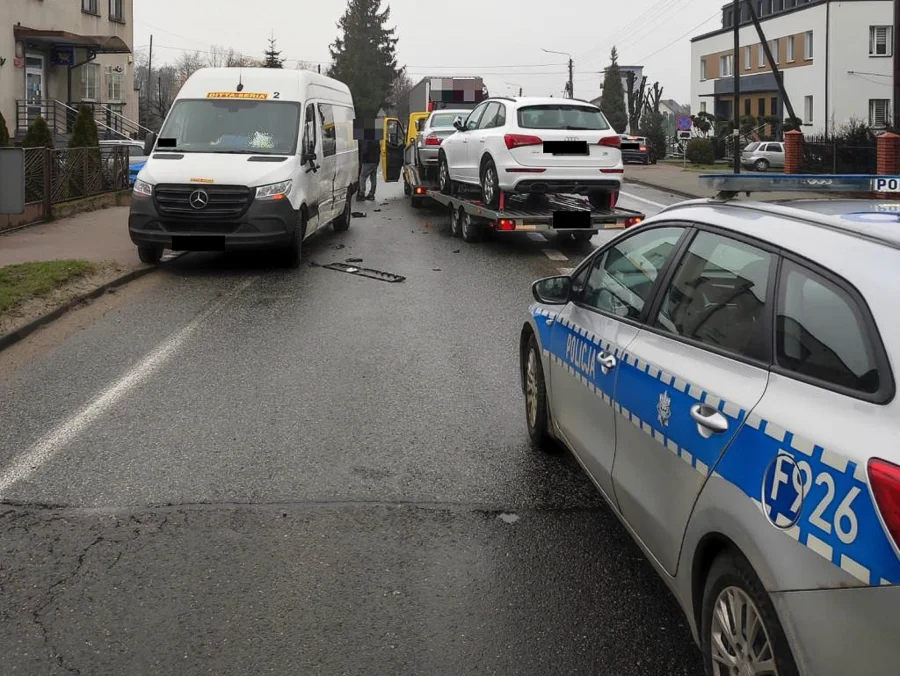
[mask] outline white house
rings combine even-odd
[[[753,0],[772,53],[783,76],[785,89],[797,117],[803,121],[804,133],[829,133],[852,118],[862,119],[878,129],[890,120],[890,103],[892,87],[893,3],[889,0]],[[722,28],[692,39],[691,73],[691,110],[695,113],[703,111],[733,119],[733,69],[738,68],[741,94],[739,104],[740,115],[789,117],[746,6],[740,22],[739,36],[741,47],[736,64],[733,53],[733,5],[729,3],[722,8]]]

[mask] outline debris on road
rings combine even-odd
[[[345,244],[338,243],[340,244],[333,245],[331,248],[335,250],[339,250],[347,247],[346,246]]]
[[[460,249],[456,249],[458,250],[454,250],[451,252],[455,254],[460,253]]]
[[[364,218],[368,215],[364,212],[358,211],[355,211],[351,212],[352,217],[357,218]]]
[[[350,263],[358,263],[363,262],[363,258],[351,258],[353,257],[345,259],[345,262]]]
[[[341,263],[333,263],[322,266],[328,269],[347,273],[393,283],[405,281],[406,277],[387,272],[364,268],[357,267]]]

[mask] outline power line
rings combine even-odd
[[[640,61],[645,61],[650,58],[669,48],[680,40],[686,37],[716,17],[720,16],[720,10],[700,23],[657,50],[648,55],[637,60]]]

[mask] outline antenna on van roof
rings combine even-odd
[[[242,66],[240,66],[239,69],[239,82],[236,88],[237,92],[241,92],[243,90],[244,86],[242,83]]]

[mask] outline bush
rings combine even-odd
[[[69,153],[66,160],[69,168],[70,176],[69,187],[71,196],[75,197],[84,196],[94,193],[101,185],[101,159],[98,132],[92,109],[88,106],[82,106],[79,111],[68,146],[71,152],[75,149],[89,149]]]
[[[10,136],[6,124],[5,120],[1,112],[0,114],[0,147],[6,147],[10,145]]]
[[[99,139],[98,132],[92,109],[88,106],[82,106],[75,121],[72,135],[68,144],[69,148],[89,148],[99,147]]]
[[[686,159],[693,164],[712,164],[715,160],[715,154],[713,146],[709,139],[694,138],[687,144],[686,153]]]
[[[641,121],[640,133],[647,138],[647,142],[654,151],[657,159],[663,159],[666,157],[667,145],[665,121],[663,114],[655,111],[646,111]]]
[[[47,148],[52,149],[55,147],[52,133],[50,131],[49,127],[43,117],[38,116],[30,126],[23,140],[22,145],[25,148]]]

